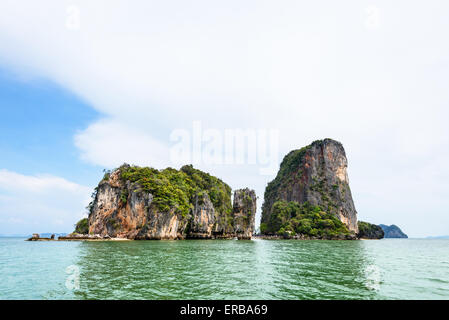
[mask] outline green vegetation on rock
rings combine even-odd
[[[88,219],[86,218],[84,218],[79,221],[78,222],[75,226],[75,228],[74,233],[83,234],[88,234],[89,230]]]
[[[374,239],[380,239],[384,237],[384,232],[380,226],[366,222],[362,221],[358,221],[358,230],[359,228],[358,236],[359,238]]]
[[[351,234],[346,227],[335,215],[325,212],[320,206],[313,206],[306,202],[300,205],[296,202],[276,201],[272,208],[272,213],[268,222],[261,224],[260,229],[263,234],[274,234],[286,237],[291,237],[297,235],[301,235],[305,237],[330,238],[335,238],[344,237]]]
[[[315,140],[311,145],[289,152],[283,159],[276,177],[267,186],[265,190],[260,231],[266,235],[277,235],[286,237],[338,239],[354,239],[357,228],[356,223],[356,213],[347,179],[346,167],[347,161],[344,149],[341,143],[331,139]]]
[[[141,167],[125,165],[120,167],[120,178],[124,181],[129,181],[134,183],[138,183],[143,190],[153,195],[153,204],[162,212],[167,212],[171,210],[184,216],[187,215],[192,208],[196,195],[201,202],[201,197],[205,192],[209,197],[216,210],[222,213],[230,214],[232,210],[231,201],[231,188],[221,180],[189,165],[184,166],[179,170],[171,168],[160,170],[148,167]],[[121,200],[126,203],[126,198]]]
[[[276,177],[266,186],[264,197],[265,200],[262,209],[265,213],[271,210],[270,204],[279,199],[279,195],[285,190],[291,188],[291,184],[301,178],[303,171],[304,158],[309,150],[310,150],[316,145],[322,144],[324,140],[316,140],[311,144],[300,149],[289,152],[283,159]],[[329,191],[326,186],[324,174],[320,171],[319,175],[319,179],[316,177],[312,177],[312,182],[310,185],[310,190],[314,191],[320,194],[321,199],[326,203],[326,211],[335,211],[335,205],[331,199],[334,198],[339,186],[335,183]]]
[[[304,157],[306,153],[311,147],[311,144],[298,150],[294,150],[289,153],[284,157],[277,175],[274,180],[269,183],[266,188],[264,196],[265,198],[265,203],[269,203],[271,199],[275,198],[278,191],[285,183],[291,179],[293,173],[297,171],[298,168],[302,162],[302,158]],[[271,208],[266,208],[267,211]]]
[[[129,193],[127,189],[123,189],[125,190],[122,190],[120,197],[121,202],[124,204],[128,203],[127,202],[127,198],[128,200]]]

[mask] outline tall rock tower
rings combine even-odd
[[[250,239],[255,230],[255,226],[256,204],[256,196],[255,191],[247,188],[245,189],[241,189],[234,192],[233,208],[234,228],[236,235],[239,239]]]
[[[358,233],[357,214],[352,197],[347,172],[347,160],[344,148],[341,143],[331,139],[325,139],[314,142],[310,145],[300,149],[292,151],[284,157],[277,175],[275,179],[269,183],[265,191],[264,202],[262,209],[262,223],[269,223],[273,204],[278,200],[298,202],[300,204],[307,202],[313,205],[317,205],[327,212],[334,214],[339,220],[345,224],[349,231]]]

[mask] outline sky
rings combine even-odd
[[[0,234],[29,234],[35,232],[71,232],[75,222],[85,216],[91,193],[106,169],[114,168],[125,162],[158,168],[179,167],[184,160],[223,179],[234,189],[245,187],[255,189],[258,196],[259,218],[265,185],[274,178],[276,171],[263,169],[277,167],[285,154],[321,138],[333,138],[343,143],[347,155],[350,184],[359,220],[380,224],[396,224],[412,238],[449,234],[449,81],[449,43],[446,39],[449,28],[449,3],[445,1],[292,1],[132,1],[49,1],[2,0],[0,6]],[[236,146],[233,153],[217,141],[238,130],[244,130],[256,136],[256,144]],[[236,149],[247,155],[257,153],[254,161],[239,162]],[[191,150],[191,157],[185,159],[177,154],[178,147]],[[204,156],[210,153],[218,155],[215,162]]]

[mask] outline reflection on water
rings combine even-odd
[[[81,269],[81,289],[76,291],[77,298],[86,299],[110,298],[117,299],[257,299],[340,299],[375,298],[375,290],[366,285],[368,283],[366,269],[372,262],[366,257],[362,242],[358,241],[345,242],[325,241],[216,241],[193,240],[189,241],[96,242],[86,242],[81,244],[77,264]]]
[[[210,240],[161,241],[91,242],[27,242],[22,239],[10,239],[0,238],[0,299],[449,299],[449,240],[417,240],[409,239],[370,241],[283,241],[254,240],[250,241]],[[75,285],[79,271],[79,287]]]
[[[275,270],[274,279],[278,294],[272,298],[293,299],[341,299],[374,298],[373,291],[366,287],[365,269],[370,263],[366,256],[361,242],[356,241],[346,242],[324,241],[291,241],[281,242],[277,241],[272,243],[268,251],[272,253],[272,259]]]

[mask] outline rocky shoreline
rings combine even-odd
[[[233,240],[255,240],[253,239],[262,240],[357,240],[358,238],[352,235],[343,236],[337,237],[311,237],[302,235],[298,235],[289,237],[276,235],[254,235],[251,237],[240,238],[238,237],[218,237],[214,238],[206,237],[193,237],[185,238],[163,239],[164,240]],[[94,235],[74,234],[68,234],[70,235],[58,237],[57,239],[36,237],[31,237],[25,241],[123,241],[156,240],[163,240],[154,238],[150,239],[132,239],[116,237],[104,236],[98,234]],[[364,241],[366,239],[360,238]]]
[[[130,241],[137,240],[135,241],[144,240],[201,240],[205,239],[214,240],[235,240],[233,239],[242,240],[249,240],[252,238],[247,236],[243,237],[235,236],[222,237],[224,236],[211,237],[207,235],[201,236],[190,237],[166,238],[162,239],[158,238],[138,238],[132,239],[121,237],[111,237],[107,235],[95,234],[91,235],[87,234],[81,234],[73,233],[66,236],[61,236],[57,239],[53,238],[40,237],[36,233],[25,241]]]
[[[317,236],[317,237],[302,235],[289,236],[271,235],[255,235],[251,238],[253,239],[268,240],[357,240],[360,238],[357,238],[354,234],[351,234],[347,235],[342,235],[330,237],[326,236],[321,236],[323,237]]]
[[[52,236],[51,238],[41,237],[40,238],[38,234],[32,234],[34,235],[26,240],[27,241],[128,241],[131,239],[124,238],[112,237],[108,236],[104,236],[97,234],[94,235],[80,234],[73,233],[66,236],[61,236],[56,239]]]
[[[59,237],[57,241],[127,241],[131,239],[124,238],[112,237],[108,236],[104,236],[97,234],[92,235],[78,234],[70,234],[68,235],[63,237]]]

